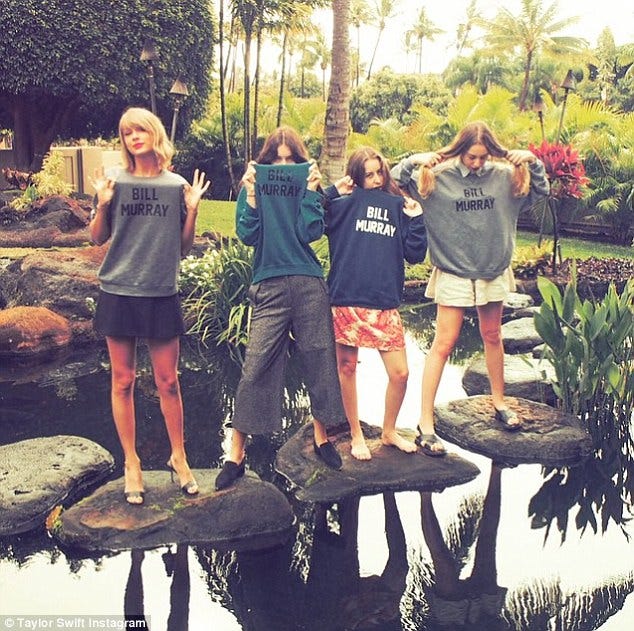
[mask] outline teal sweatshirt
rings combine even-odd
[[[324,234],[324,211],[319,193],[306,189],[309,163],[286,165],[256,165],[256,209],[246,203],[246,189],[242,189],[238,196],[236,212],[236,231],[240,240],[247,245],[254,247],[253,284],[269,278],[293,275],[323,277],[323,270],[310,244]]]

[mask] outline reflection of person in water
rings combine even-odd
[[[459,579],[460,569],[443,538],[442,532],[433,505],[431,492],[421,492],[421,517],[423,534],[432,557],[435,575],[435,582],[429,597],[431,616],[438,628],[476,631],[482,629],[495,631],[509,628],[500,617],[507,589],[497,585],[496,540],[500,514],[501,488],[501,468],[492,463],[488,489],[484,502],[472,571],[468,578]]]
[[[170,612],[167,623],[166,631],[187,631],[188,627],[190,587],[190,581],[188,559],[188,546],[180,543],[173,554],[170,550],[162,555],[168,577],[173,577],[170,589]],[[141,568],[144,557],[144,550],[131,550],[131,556],[132,560],[124,595],[124,618],[126,622],[133,621],[139,626],[134,628],[150,628],[144,614],[144,597]],[[140,626],[141,620],[146,626]]]
[[[344,629],[362,629],[401,630],[399,604],[405,589],[408,566],[404,533],[393,492],[384,492],[383,497],[385,512],[385,531],[389,554],[385,567],[381,575],[360,576],[357,542],[359,517],[359,496],[338,502],[340,529],[338,534],[329,529],[328,510],[324,507],[319,507],[316,517],[310,569],[307,585],[304,628],[324,631]]]

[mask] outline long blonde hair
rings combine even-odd
[[[123,114],[119,122],[119,136],[124,167],[129,171],[134,171],[136,165],[134,157],[127,149],[124,137],[124,130],[137,128],[152,133],[153,149],[159,170],[168,169],[175,152],[174,148],[167,135],[164,125],[158,117],[147,109],[139,107],[130,107]]]
[[[499,141],[487,124],[481,121],[476,121],[467,124],[455,137],[451,143],[438,151],[443,162],[451,158],[463,156],[473,145],[480,144],[484,146],[492,158],[503,159],[507,158],[508,151]],[[530,186],[530,173],[525,163],[519,166],[513,166],[512,177],[512,192],[515,197],[522,197],[528,194]],[[423,199],[429,196],[435,188],[435,176],[430,167],[421,167],[419,172],[418,189],[420,194]]]

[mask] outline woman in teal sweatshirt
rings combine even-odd
[[[228,487],[244,474],[246,437],[250,434],[271,433],[281,428],[281,414],[284,389],[284,373],[288,355],[290,334],[301,357],[311,404],[314,431],[313,450],[331,468],[340,469],[343,463],[333,444],[328,441],[327,427],[346,422],[337,373],[334,340],[328,293],[321,266],[309,243],[322,237],[324,230],[324,213],[318,188],[321,176],[315,162],[310,162],[307,150],[297,132],[287,126],[274,131],[266,140],[256,162],[249,165],[242,179],[243,186],[237,199],[236,232],[241,241],[255,248],[253,278],[249,293],[252,309],[247,350],[235,400],[231,446],[215,485],[218,490]]]

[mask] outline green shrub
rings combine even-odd
[[[241,363],[248,336],[248,327],[250,312],[248,292],[252,277],[252,264],[253,248],[246,246],[236,239],[216,250],[210,250],[201,257],[189,256],[182,261],[180,279],[181,292],[185,295],[183,302],[184,315],[189,327],[187,333],[196,334],[203,344],[226,345],[234,358]]]
[[[28,207],[33,201],[54,195],[69,195],[72,191],[72,186],[63,177],[64,157],[60,152],[50,152],[44,158],[42,170],[32,176],[32,184],[27,187],[21,196],[14,199],[9,205],[17,210],[22,210]]]
[[[533,517],[534,526],[550,525],[555,520],[565,540],[569,511],[577,505],[576,526],[583,531],[589,526],[597,533],[599,518],[602,531],[606,530],[610,521],[620,525],[626,537],[627,511],[631,513],[634,496],[634,441],[631,430],[634,406],[634,280],[629,281],[619,296],[613,284],[601,302],[581,301],[576,291],[576,273],[573,278],[562,294],[553,283],[541,276],[537,281],[543,300],[539,313],[535,314],[535,327],[545,342],[544,359],[554,366],[556,377],[553,386],[564,410],[579,417],[591,435],[595,449],[595,455],[574,468],[549,468],[544,471],[545,483],[529,503],[529,512]]]

